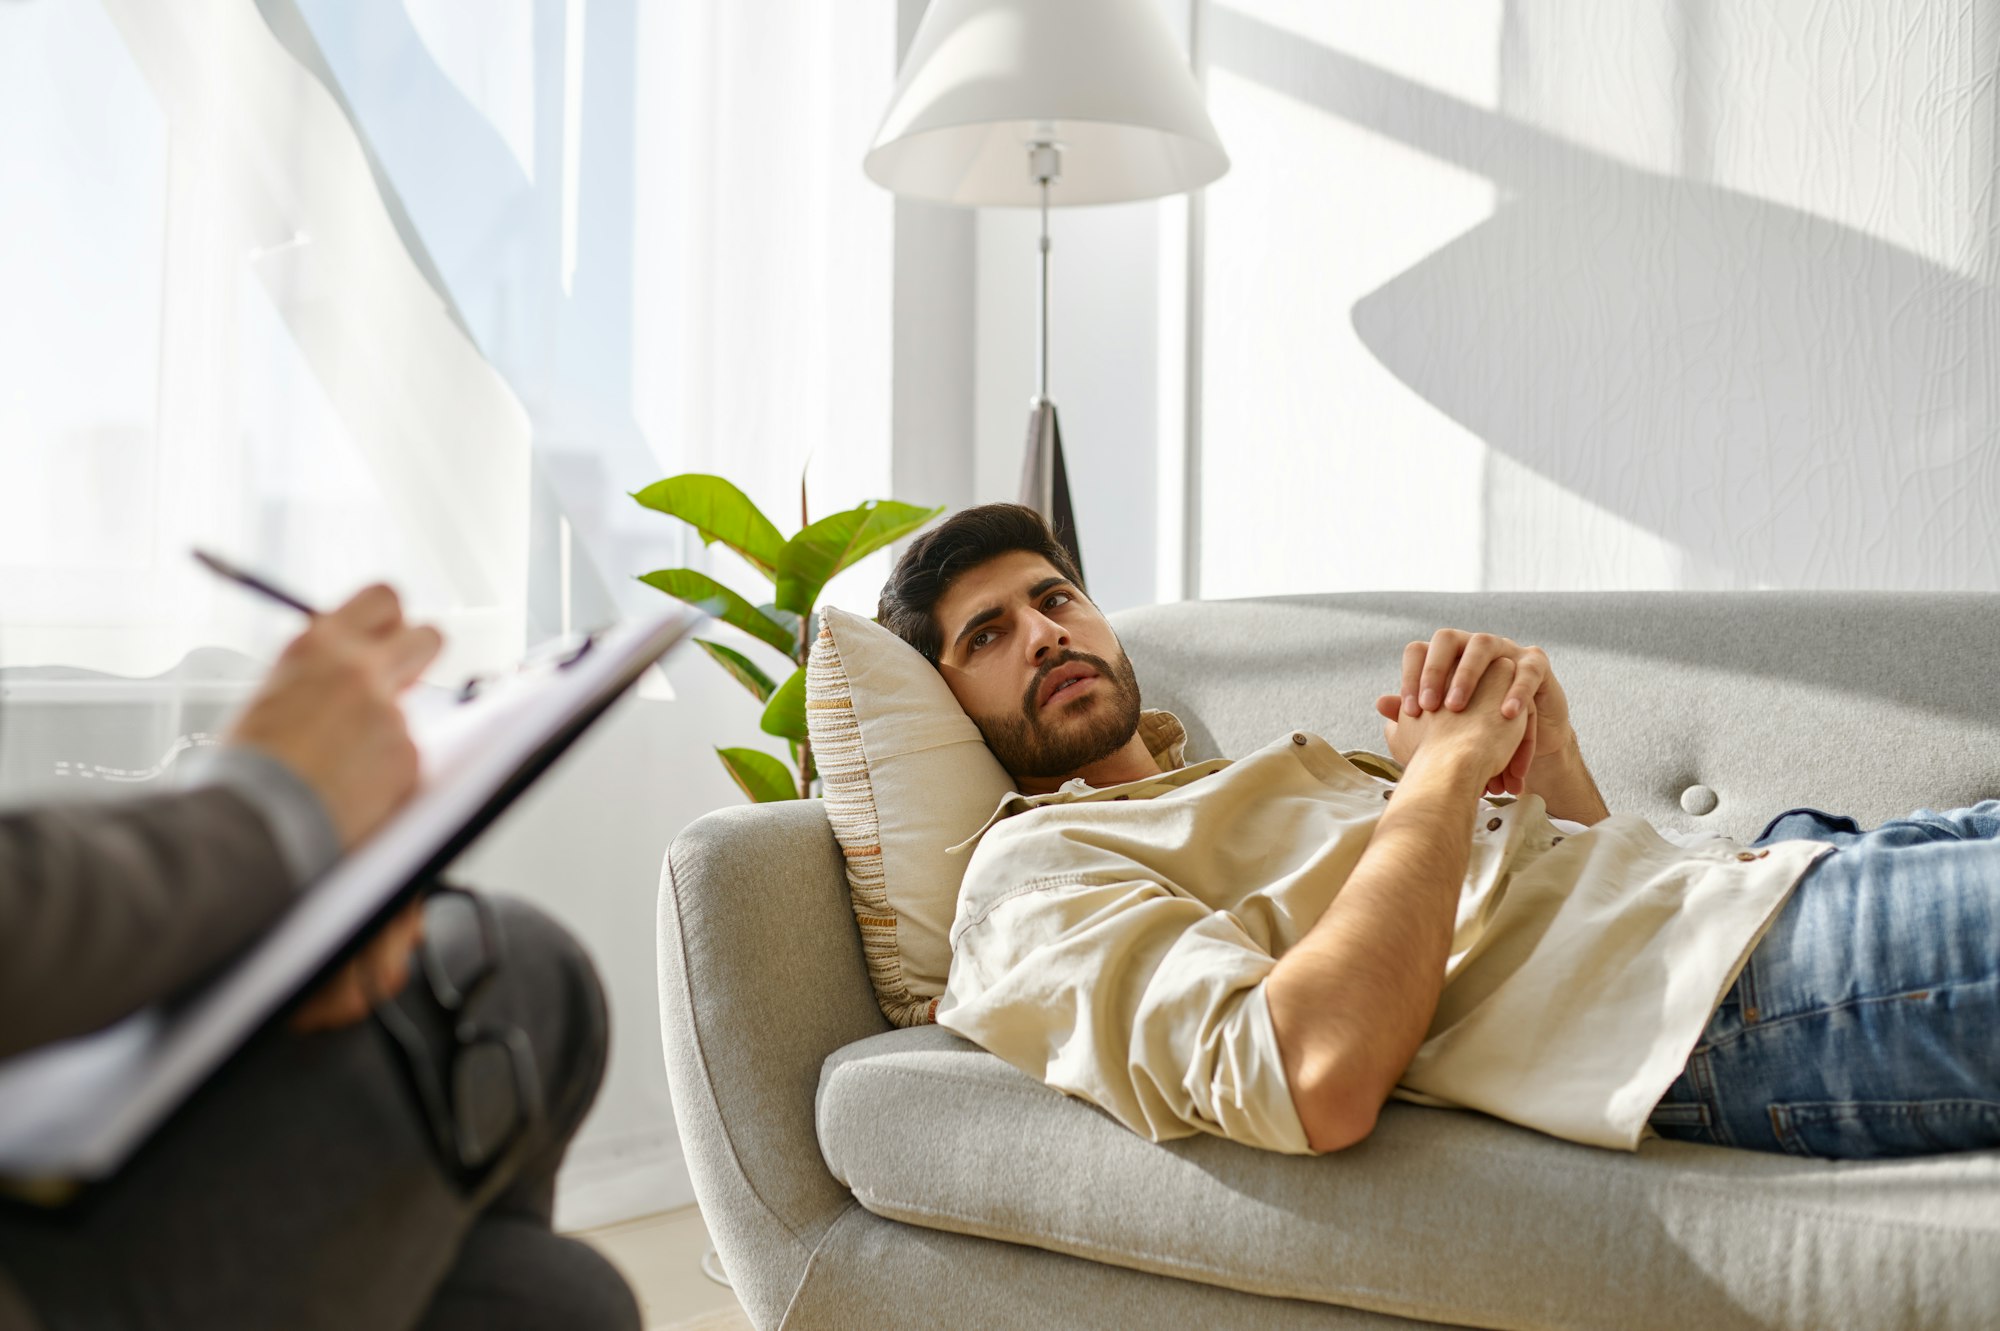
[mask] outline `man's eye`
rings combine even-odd
[[[991,635],[991,630],[978,632],[968,641],[968,651],[975,652],[983,646],[986,639]]]
[[[1072,598],[1068,593],[1058,592],[1051,594],[1044,602],[1044,608],[1054,608],[1063,604],[1067,604]]]

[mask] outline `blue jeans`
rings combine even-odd
[[[1864,833],[1852,819],[1800,808],[1775,818],[1755,844],[1792,839],[1823,840],[1841,848],[1816,862],[1796,888],[1712,1018],[1684,1071],[1650,1117],[1662,1137],[1833,1159],[1887,1157],[2000,1146],[2000,799],[1947,813],[1922,810]]]

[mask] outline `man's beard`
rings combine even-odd
[[[1068,650],[1043,663],[1025,693],[1020,716],[975,718],[988,744],[1004,768],[1016,778],[1064,778],[1120,750],[1136,732],[1141,714],[1140,690],[1128,657],[1121,651],[1115,664],[1093,655]],[[1037,699],[1047,676],[1062,665],[1078,662],[1094,667],[1106,696],[1087,699],[1088,715],[1062,723],[1057,731],[1047,726]],[[1057,702],[1051,719],[1058,719],[1065,705]]]

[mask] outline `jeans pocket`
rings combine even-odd
[[[1857,1159],[1923,1155],[2000,1146],[2000,1102],[1974,1099],[1939,1099],[1914,1101],[1787,1102],[1769,1106],[1772,1128],[1782,1148],[1789,1153],[1828,1159]]]
[[[1710,1111],[1704,1103],[1658,1103],[1649,1116],[1649,1124],[1661,1137],[1673,1140],[1714,1144],[1715,1138],[1712,1131]]]
[[[1762,845],[1768,842],[1798,839],[1819,840],[1842,834],[1857,836],[1861,834],[1860,826],[1852,817],[1830,814],[1820,810],[1802,807],[1789,810],[1770,820],[1751,844]]]

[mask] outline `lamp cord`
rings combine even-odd
[[[1041,231],[1039,243],[1040,261],[1040,297],[1039,302],[1037,402],[1048,401],[1049,321],[1049,273],[1051,245],[1048,224],[1050,178],[1045,175],[1040,178],[1041,202]]]

